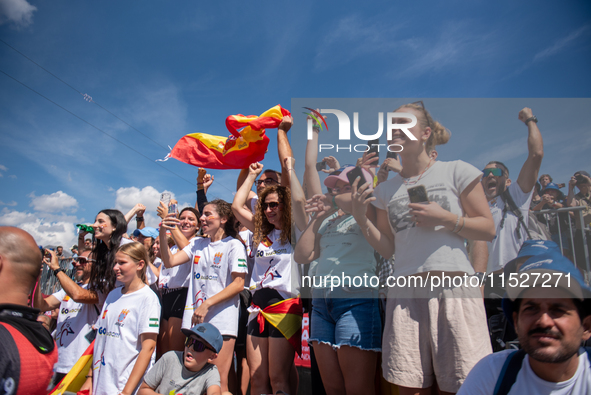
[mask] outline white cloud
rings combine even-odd
[[[0,165],[0,170],[5,171],[9,170],[8,169],[6,166],[2,165]]]
[[[13,179],[17,179],[17,176],[15,175],[9,175],[8,177]]]
[[[156,209],[159,204],[161,193],[152,186],[147,186],[141,189],[135,187],[119,188],[116,193],[115,208],[121,211],[124,215],[134,207],[138,202],[146,206],[146,211],[144,215],[146,226],[157,227],[160,222],[160,218],[156,215]],[[128,233],[135,229],[135,221],[131,220],[128,226]],[[176,198],[173,192],[172,194],[173,198]]]
[[[5,203],[2,201],[0,201],[0,206],[4,205],[9,206],[16,206],[17,204],[17,202],[13,201],[6,203]]]
[[[32,198],[30,205],[34,210],[47,213],[56,212],[76,212],[78,205],[78,201],[74,198],[61,191],[58,191],[49,195],[35,196],[33,192],[28,196]]]
[[[0,225],[5,226],[14,226],[23,229],[32,235],[38,245],[58,245],[71,246],[77,242],[76,230],[74,222],[70,221],[68,217],[65,217],[61,220],[51,221],[36,214],[24,212],[14,211],[4,208],[0,213]]]
[[[556,41],[552,45],[537,53],[533,58],[533,62],[536,62],[552,56],[560,52],[567,47],[575,40],[585,33],[589,28],[589,26],[584,26],[571,33],[567,36],[560,39]]]
[[[26,1],[28,0],[0,0],[0,25],[8,22],[12,22],[19,27],[26,27],[32,23],[33,12],[37,10],[37,7],[33,6]]]

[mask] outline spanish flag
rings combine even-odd
[[[277,105],[259,116],[232,115],[226,119],[226,126],[231,134],[228,138],[201,133],[197,133],[186,135],[178,141],[168,156],[192,165],[209,169],[242,169],[247,167],[252,163],[263,160],[270,140],[265,133],[265,128],[277,128],[284,116],[290,115],[290,112]]]
[[[272,325],[279,330],[294,348],[297,354],[301,356],[302,319],[303,311],[301,300],[299,297],[284,300],[269,306],[259,311],[257,319],[261,333],[264,329],[264,321],[266,320]]]
[[[94,339],[92,342],[70,371],[53,390],[49,395],[58,395],[62,394],[66,391],[77,393],[80,389],[86,380],[86,375],[88,375],[93,359]]]

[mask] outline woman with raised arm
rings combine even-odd
[[[148,260],[148,254],[143,245],[137,242],[133,242],[120,247],[115,254],[113,272],[117,280],[122,286],[116,288],[108,295],[96,324],[97,334],[94,348],[92,368],[85,387],[92,382],[91,395],[128,395],[135,394],[147,370],[153,365],[160,317],[160,304],[157,296],[146,284],[145,274]]]
[[[299,276],[291,271],[297,269],[292,263],[291,229],[292,225],[291,214],[291,196],[289,188],[277,185],[265,188],[260,194],[254,215],[245,206],[248,194],[254,182],[263,169],[263,164],[254,163],[249,166],[249,171],[246,179],[236,194],[232,206],[237,219],[253,233],[253,251],[255,261],[249,287],[253,295],[253,304],[256,310],[250,315],[258,317],[249,321],[247,332],[247,356],[251,377],[251,393],[258,394],[282,391],[287,395],[290,391],[289,379],[295,352],[294,348],[283,332],[268,321],[263,314],[271,306],[289,308],[292,313],[285,322],[289,321],[290,328],[301,327],[301,302],[293,297],[299,293]]]
[[[163,354],[171,350],[184,351],[184,336],[181,330],[185,304],[187,297],[191,273],[191,266],[189,262],[173,267],[160,266],[159,287],[162,297],[162,321],[161,325],[159,351]],[[187,207],[180,211],[179,217],[170,233],[175,243],[169,250],[175,253],[187,246],[196,236],[199,226],[199,212],[191,207]],[[168,250],[168,240],[165,232],[165,237],[159,236],[159,245],[161,259],[163,250]],[[168,212],[167,207],[161,202],[157,210],[158,214],[163,220],[167,218]],[[159,233],[162,234],[162,226]]]
[[[335,198],[345,193],[350,197],[351,189],[347,176],[356,166],[348,166],[327,176],[324,182],[330,192],[326,195],[317,195],[310,200],[309,209],[316,214],[296,244],[294,258],[297,262],[306,264],[317,260],[315,273],[310,282],[312,288],[312,326],[309,340],[312,344],[326,393],[330,395],[345,394],[366,394],[374,392],[374,382],[378,353],[381,349],[381,323],[378,300],[375,251],[364,238],[360,228],[351,214],[339,209]],[[364,182],[372,182],[373,176],[363,169]],[[349,284],[340,284],[343,278],[350,278]],[[359,284],[354,278],[367,279]],[[332,278],[338,279],[339,284],[331,283]],[[327,200],[332,203],[326,205],[322,202]]]
[[[202,231],[207,237],[193,239],[186,247],[174,254],[167,248],[162,248],[167,229],[173,229],[179,221],[172,217],[166,217],[160,229],[161,254],[164,266],[169,268],[188,263],[192,269],[181,328],[188,329],[199,323],[208,322],[218,328],[224,340],[222,349],[213,363],[217,366],[220,373],[222,392],[228,392],[228,377],[232,367],[234,347],[238,328],[238,295],[244,288],[244,280],[247,270],[245,249],[242,243],[236,239],[235,221],[230,204],[219,199],[206,204],[200,218]]]
[[[398,144],[404,148],[399,154],[402,164],[399,174],[377,186],[371,198],[371,187],[358,180],[353,183],[352,198],[352,213],[370,244],[386,259],[396,252],[395,275],[402,280],[418,279],[419,284],[414,286],[398,286],[389,288],[386,312],[386,321],[382,347],[382,366],[385,379],[399,386],[400,394],[430,394],[435,379],[442,393],[456,393],[473,365],[491,351],[485,314],[479,286],[456,286],[429,288],[427,278],[439,280],[465,278],[474,274],[464,246],[464,239],[492,240],[495,234],[493,220],[480,182],[481,172],[473,166],[461,161],[445,162],[437,161],[427,153],[433,146],[448,142],[450,134],[439,122],[434,121],[421,102],[404,105],[395,111],[403,113],[392,121],[397,124],[415,122],[414,126],[401,130],[393,130],[389,144]]]

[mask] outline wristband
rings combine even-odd
[[[463,218],[462,222],[462,226],[460,228],[457,233],[459,234],[463,229],[465,224],[465,219],[466,218],[462,217]]]
[[[456,220],[455,225],[452,231],[454,233],[456,233],[457,230],[459,225],[460,219],[461,218],[458,214]]]
[[[58,277],[57,276],[57,275],[60,271],[61,272],[65,273],[63,269],[62,268],[58,268],[58,269],[53,270],[54,276]]]
[[[338,207],[335,200],[336,195],[333,195],[332,200],[332,206],[333,208],[338,210]]]
[[[144,221],[144,217],[136,217],[136,221]]]
[[[535,115],[525,120],[525,124],[527,125],[530,121],[532,121],[536,123],[538,123],[538,120],[536,116]]]

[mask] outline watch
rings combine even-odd
[[[538,123],[538,120],[536,116],[535,115],[525,120],[525,124],[527,125],[530,121],[532,121],[536,123]]]
[[[53,270],[54,275],[57,277],[57,274],[60,272],[64,272],[65,274],[65,272],[62,268],[58,268],[58,269]]]

